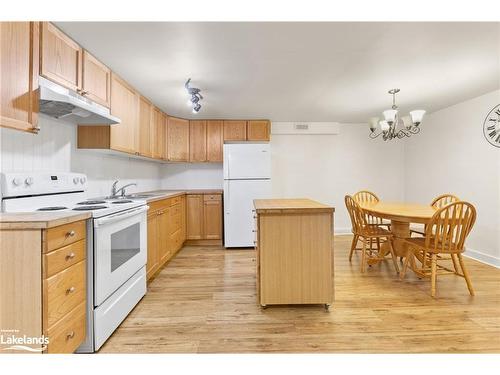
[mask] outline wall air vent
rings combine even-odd
[[[296,130],[307,130],[309,129],[309,125],[307,124],[295,124],[294,127]]]

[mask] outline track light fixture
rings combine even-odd
[[[191,87],[189,86],[191,79],[190,77],[185,83],[185,87],[190,97],[188,101],[188,105],[192,105],[193,107],[193,113],[197,113],[199,112],[201,108],[201,104],[199,102],[203,97],[200,92],[202,91],[198,88]]]

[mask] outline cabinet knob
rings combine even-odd
[[[67,339],[71,339],[74,338],[75,334],[75,333],[74,331],[70,331],[67,335]]]
[[[73,230],[69,231],[71,232],[67,232],[66,236],[69,237],[73,237],[75,235],[75,231]]]
[[[73,287],[71,287],[66,290],[67,294],[73,293],[76,289],[74,288],[76,287],[71,286]]]
[[[70,260],[74,258],[75,257],[75,253],[71,252],[73,253],[68,254],[66,257],[67,260]]]

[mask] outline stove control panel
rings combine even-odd
[[[87,190],[87,178],[84,174],[76,173],[43,173],[34,172],[30,173],[0,173],[0,198],[15,197],[48,194],[82,191]]]

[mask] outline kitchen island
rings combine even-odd
[[[254,201],[256,225],[256,237],[257,289],[258,301],[261,306],[291,304],[323,304],[328,308],[333,301],[334,296],[333,287],[333,220],[334,208],[309,199],[259,199]]]

